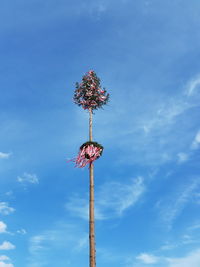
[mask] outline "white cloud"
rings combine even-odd
[[[49,239],[49,236],[47,234],[43,234],[41,235],[37,235],[32,237],[30,241],[31,244],[30,249],[31,253],[34,253],[38,251],[39,250],[43,249],[43,247],[42,242]]]
[[[198,236],[194,235],[195,234],[189,235],[190,234],[185,234],[183,235],[179,238],[175,240],[176,241],[170,243],[169,241],[168,243],[168,241],[163,244],[160,248],[160,250],[165,251],[175,250],[175,249],[183,247],[186,245],[196,244],[200,242],[199,241]],[[191,228],[188,229],[191,231]]]
[[[80,230],[76,225],[68,224],[60,224],[60,223],[51,229],[44,231],[37,235],[31,237],[30,241],[30,245],[29,249],[31,253],[35,255],[40,253],[46,251],[47,248],[65,248],[67,247],[73,250],[83,248],[85,242],[85,238],[86,234],[84,231],[80,231]]]
[[[162,245],[160,249],[163,250],[171,250],[179,246],[179,244],[171,244],[167,242],[163,245]]]
[[[122,110],[121,114],[115,110],[120,120],[125,120],[125,115],[131,114],[134,118],[134,124],[132,119],[128,120],[126,124],[123,124],[123,130],[116,129],[115,124],[113,127],[112,117],[110,117],[110,122],[106,126],[110,136],[115,136],[116,138],[108,141],[115,142],[115,147],[117,145],[120,151],[119,155],[123,154],[123,156],[119,159],[127,164],[137,163],[144,165],[161,165],[171,161],[177,161],[177,154],[181,151],[187,151],[189,148],[189,140],[192,134],[186,127],[187,125],[182,123],[183,117],[187,117],[187,112],[191,111],[193,104],[186,101],[183,95],[159,101],[162,103],[156,103],[152,106],[150,101],[146,100],[146,103],[141,103],[141,107],[145,107],[145,111],[141,110],[140,107],[134,108],[131,103],[128,103],[126,107],[130,105],[127,111]],[[100,127],[103,129],[98,129],[99,132],[103,131],[104,127]],[[109,120],[108,118],[104,118],[105,122]],[[136,115],[140,113],[140,117]],[[112,126],[112,130],[108,128]],[[137,157],[132,156],[137,154]]]
[[[110,182],[105,184],[101,186],[99,193],[97,195],[97,205],[101,210],[105,212],[107,210],[112,213],[119,216],[123,214],[123,212],[136,203],[144,192],[145,190],[144,182],[142,177],[137,177],[136,179],[132,179],[129,184],[122,183],[116,182]]]
[[[7,227],[7,226],[4,222],[0,221],[0,234],[8,232],[6,231]]]
[[[55,259],[54,255],[64,253],[66,258],[70,259],[72,253],[75,255],[81,251],[87,253],[88,235],[79,223],[78,225],[75,224],[68,224],[59,222],[49,229],[41,232],[36,235],[31,237],[30,240],[29,249],[31,257],[28,266],[43,266],[42,262],[45,260],[45,266],[51,266],[52,260],[56,260]],[[62,259],[58,259],[56,266],[62,266]],[[77,266],[72,264],[71,264],[69,262],[69,266]],[[39,265],[35,264],[39,261]]]
[[[98,220],[109,219],[109,218],[121,216],[124,212],[126,210],[134,205],[139,199],[145,190],[144,182],[142,177],[137,177],[139,178],[134,179],[128,184],[116,182],[112,182],[106,183],[100,187],[96,194],[95,205],[95,218]],[[84,219],[88,219],[88,198],[73,197],[66,203],[66,209],[76,216],[78,216]]]
[[[15,209],[9,206],[7,202],[0,202],[0,214],[7,215],[8,215],[13,212],[15,211]]]
[[[0,261],[7,261],[11,259],[5,255],[0,255]]]
[[[191,148],[194,149],[198,149],[200,144],[200,130],[199,130],[196,135],[192,143]]]
[[[10,261],[10,258],[5,255],[0,255],[0,267],[14,267],[14,265],[10,263],[6,263],[5,261],[8,261],[6,262]]]
[[[7,241],[4,241],[0,246],[0,250],[10,250],[15,249],[15,245],[14,245],[11,243]]]
[[[200,265],[200,249],[198,249],[190,253],[184,257],[180,258],[173,258],[167,259],[169,263],[169,266],[167,267],[199,267]]]
[[[127,255],[122,254],[120,253],[116,253],[116,251],[112,250],[112,248],[109,249],[107,248],[98,247],[98,257],[102,263],[105,262],[107,266],[109,266],[109,262],[111,266],[127,266],[126,263],[130,261],[129,256],[127,259]]]
[[[25,229],[21,229],[16,231],[18,232],[16,233],[23,235],[27,234],[27,231]]]
[[[197,223],[189,227],[189,230],[193,230],[200,229],[200,223]]]
[[[8,159],[11,155],[11,153],[6,153],[0,152],[0,159]]]
[[[77,245],[75,249],[75,250],[79,251],[87,247],[88,245],[88,235],[85,235],[85,236],[79,239],[77,243]]]
[[[13,194],[12,190],[9,191],[4,194],[9,197],[11,197]]]
[[[142,125],[143,130],[148,134],[155,130],[157,131],[160,130],[159,134],[162,133],[162,130],[166,131],[166,128],[173,127],[173,126],[178,120],[178,116],[182,115],[192,107],[192,104],[191,104],[184,100],[185,99],[181,96],[180,96],[176,98],[169,98],[169,100],[165,101],[164,100],[162,104],[157,104],[158,107],[154,111],[150,118],[149,119],[149,114],[145,114]]]
[[[199,76],[195,78],[190,81],[187,86],[186,90],[186,94],[187,96],[191,96],[195,94],[195,93],[200,87],[200,76]]]
[[[18,182],[21,183],[25,183],[38,184],[39,182],[39,181],[38,177],[34,174],[25,173],[21,176],[18,176],[17,179]]]
[[[73,214],[74,214],[79,217],[87,220],[89,216],[88,207],[89,207],[88,202],[86,199],[82,198],[75,196],[77,197],[71,197],[68,202],[67,202],[65,206],[68,211]],[[98,219],[103,219],[102,216],[97,214],[98,212],[95,207],[95,218]]]
[[[187,161],[189,157],[188,154],[180,152],[180,153],[177,154],[178,160],[179,163],[183,163]]]
[[[182,188],[178,190],[174,196],[172,196],[172,195],[163,202],[163,201],[158,202],[157,208],[161,209],[160,210],[160,215],[162,220],[167,224],[169,228],[171,227],[173,222],[181,213],[185,207],[188,203],[189,202],[193,200],[193,196],[195,195],[195,189],[196,191],[199,187],[200,181],[199,179],[194,179],[196,180],[191,181],[189,185],[188,184],[186,185]]]
[[[159,260],[159,258],[151,254],[143,253],[140,254],[135,258],[141,261],[142,263],[147,264],[153,264],[158,262]]]
[[[163,256],[156,256],[152,254],[147,253],[143,253],[139,254],[136,258],[141,263],[138,265],[137,263],[134,259],[130,260],[131,265],[129,264],[128,266],[143,266],[143,264],[148,265],[164,266],[169,267],[199,267],[200,265],[200,248],[198,248],[181,257],[168,257],[161,255]],[[177,246],[175,245],[174,244],[173,249]],[[166,253],[169,254],[169,253],[170,252]]]
[[[7,263],[0,261],[0,267],[14,267],[14,265],[10,263]]]

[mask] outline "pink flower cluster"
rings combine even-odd
[[[94,146],[93,144],[92,144],[84,146],[82,149],[81,148],[78,155],[76,159],[75,158],[76,167],[82,168],[96,160],[96,159],[100,157],[102,150],[102,148]]]

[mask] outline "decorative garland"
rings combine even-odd
[[[76,164],[76,168],[77,167],[81,168],[84,167],[88,164],[92,163],[93,162],[101,156],[103,151],[103,147],[102,145],[92,141],[89,141],[81,145],[77,158],[74,160]]]
[[[107,103],[109,99],[109,95],[104,87],[102,90],[100,83],[100,79],[97,76],[95,72],[91,70],[85,74],[82,79],[82,81],[79,85],[78,81],[76,84],[76,88],[74,96],[74,100],[75,104],[76,104],[83,107],[83,109],[90,109],[92,110],[100,108]]]

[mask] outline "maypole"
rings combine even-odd
[[[94,219],[95,221],[94,214],[94,166],[92,162],[90,162],[89,167],[90,186],[89,191],[89,239],[90,257],[90,267],[95,267],[96,265],[96,259],[95,240],[95,226]],[[92,142],[92,109],[89,109],[89,141]]]
[[[76,166],[81,168],[89,164],[89,253],[89,257],[90,267],[95,267],[96,265],[95,235],[95,227],[94,204],[94,166],[93,162],[100,157],[103,151],[103,146],[93,141],[92,127],[93,121],[93,110],[100,108],[108,102],[109,96],[104,88],[102,89],[100,84],[100,80],[97,76],[95,72],[91,70],[84,75],[80,84],[76,82],[76,88],[74,96],[74,102],[78,105],[83,107],[83,109],[88,110],[89,114],[89,141],[83,144],[80,148],[78,156],[75,160]]]

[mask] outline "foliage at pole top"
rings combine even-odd
[[[106,90],[105,88],[101,88],[100,80],[97,76],[95,72],[93,70],[89,70],[83,77],[81,83],[76,82],[76,88],[74,96],[74,100],[75,104],[76,104],[83,107],[83,109],[90,109],[92,110],[100,108],[107,103],[109,99],[109,95]]]

